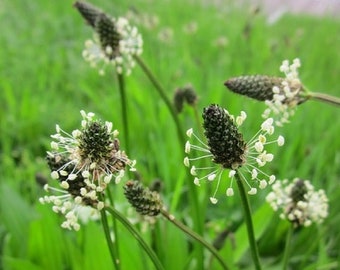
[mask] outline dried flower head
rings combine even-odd
[[[177,113],[181,113],[183,109],[184,102],[184,98],[183,89],[181,88],[177,88],[175,91],[173,98],[173,103],[175,108],[177,112]]]
[[[128,181],[124,187],[124,194],[127,199],[131,205],[135,208],[137,212],[143,215],[155,216],[159,214],[163,205],[158,192],[152,191],[148,188],[143,187],[141,183],[137,181]]]
[[[185,102],[189,105],[191,106],[195,106],[197,102],[198,98],[197,94],[193,87],[190,85],[186,86],[185,87],[176,89],[175,93],[174,94],[173,102],[177,112],[179,113],[183,110],[183,106]]]
[[[103,208],[104,202],[100,201],[98,195],[103,193],[109,183],[114,179],[115,183],[119,183],[124,174],[127,165],[133,171],[135,162],[130,160],[123,151],[120,150],[117,130],[112,131],[112,123],[94,119],[94,114],[81,111],[83,119],[81,123],[81,130],[75,130],[70,134],[64,131],[57,125],[56,127],[57,133],[51,136],[54,140],[51,144],[52,151],[47,153],[47,162],[51,170],[51,177],[59,182],[60,187],[56,188],[45,184],[45,190],[62,193],[59,195],[55,195],[45,196],[39,200],[43,203],[54,203],[53,211],[64,214],[67,220],[61,226],[65,228],[78,230],[80,226],[78,222],[77,213],[85,206],[89,206],[98,210]]]
[[[301,65],[300,60],[295,58],[291,66],[288,60],[284,60],[279,70],[284,73],[286,77],[278,77],[262,75],[254,75],[231,78],[225,82],[225,85],[232,91],[239,94],[248,96],[248,97],[262,101],[265,101],[268,107],[263,114],[263,118],[273,117],[276,119],[275,123],[280,126],[287,122],[290,116],[294,114],[296,106],[304,102],[310,98],[306,89],[302,84],[298,76],[298,69]]]
[[[98,67],[100,74],[105,74],[105,68],[110,65],[115,67],[116,71],[120,74],[124,73],[129,75],[135,65],[135,62],[133,56],[141,54],[143,43],[142,38],[136,27],[132,27],[127,19],[120,17],[116,19],[111,17],[105,13],[85,2],[76,2],[75,6],[88,23],[94,28],[95,32],[94,39],[85,41],[85,47],[83,54],[84,59],[90,63],[94,67]]]
[[[203,156],[193,157],[192,158],[186,157],[183,163],[190,168],[191,175],[195,176],[194,181],[195,185],[200,185],[202,180],[212,181],[217,179],[217,187],[212,197],[210,198],[213,203],[217,203],[216,194],[219,187],[222,175],[225,170],[229,170],[228,177],[231,179],[230,184],[226,191],[226,196],[232,196],[234,193],[232,186],[236,173],[245,181],[249,188],[249,194],[257,194],[257,186],[261,189],[266,187],[268,183],[271,184],[275,181],[275,176],[266,174],[260,168],[273,160],[274,155],[265,150],[266,145],[275,143],[282,147],[285,139],[281,136],[274,140],[270,141],[266,139],[274,134],[273,119],[269,118],[263,122],[259,131],[247,142],[243,139],[243,135],[238,130],[246,118],[246,113],[242,111],[240,116],[235,117],[219,106],[213,104],[203,110],[203,125],[207,142],[206,144],[195,135],[192,129],[187,130],[188,137],[196,139],[202,146],[194,145],[188,141],[185,146],[185,152],[188,154],[193,150],[199,151],[205,153]],[[198,167],[190,164],[204,158],[208,158],[215,165],[203,167]],[[209,170],[208,174],[198,177],[199,172],[203,170]],[[255,185],[249,183],[247,179],[247,173],[251,180]]]
[[[323,189],[316,191],[310,181],[296,178],[291,183],[286,179],[282,181],[277,181],[272,187],[272,191],[267,195],[266,199],[273,209],[280,212],[280,217],[293,223],[295,227],[302,226],[310,226],[313,222],[320,223],[328,216],[328,199]]]

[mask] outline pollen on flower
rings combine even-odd
[[[120,17],[118,18],[113,18],[101,12],[96,18],[94,26],[95,34],[93,40],[89,40],[85,42],[85,48],[82,54],[85,61],[89,62],[92,67],[99,69],[101,75],[105,75],[105,71],[108,66],[113,66],[118,74],[123,74],[130,75],[132,69],[135,65],[134,58],[142,53],[143,41],[141,36],[138,32],[137,28],[130,26],[129,21],[125,18]]]
[[[254,147],[257,152],[260,153],[262,152],[264,148],[264,145],[260,140],[254,144]]]
[[[218,199],[214,197],[210,197],[210,200],[212,204],[216,204],[218,201]]]
[[[194,175],[194,184],[200,186],[201,181],[213,181],[217,180],[216,188],[212,197],[214,198],[220,186],[221,181],[224,181],[223,175],[225,170],[229,170],[227,180],[231,183],[229,188],[226,191],[227,196],[232,196],[233,192],[232,184],[236,176],[238,180],[244,181],[250,189],[248,193],[251,195],[257,194],[257,188],[264,189],[275,181],[275,176],[267,174],[260,168],[273,161],[274,155],[266,150],[267,145],[274,144],[281,146],[283,138],[282,136],[273,140],[270,138],[274,132],[273,120],[271,118],[264,120],[258,132],[247,142],[243,140],[243,135],[238,131],[237,118],[231,116],[226,110],[221,108],[217,105],[210,105],[210,107],[204,109],[203,113],[205,134],[207,143],[194,134],[191,128],[190,133],[191,141],[186,143],[189,144],[192,152],[202,152],[202,155],[194,154],[194,158],[186,157],[184,161],[185,166],[189,167],[192,175]],[[212,165],[201,167],[199,163],[202,159],[207,159]],[[246,179],[251,179],[252,185]],[[242,114],[244,119],[246,114]],[[204,170],[208,172],[203,174]]]
[[[51,142],[51,148],[55,150],[58,150],[59,145],[55,142],[53,142],[55,141]]]
[[[264,112],[262,116],[265,118],[271,116],[275,118],[275,125],[279,126],[283,126],[284,124],[289,122],[289,118],[295,114],[296,106],[304,102],[309,98],[306,94],[306,90],[299,79],[298,68],[301,67],[301,63],[299,59],[294,59],[292,64],[290,65],[288,60],[284,60],[280,67],[280,71],[284,73],[285,77],[281,82],[272,87],[273,97],[271,100],[266,100],[265,102],[268,108]]]
[[[195,166],[192,166],[190,170],[190,174],[194,176],[197,175],[196,168]]]
[[[275,175],[271,175],[269,178],[269,184],[270,186],[273,182],[274,184],[275,179],[276,181],[276,176]]]
[[[226,195],[229,197],[234,195],[234,190],[232,188],[228,188],[226,191]]]
[[[78,220],[78,212],[85,208],[100,209],[104,203],[99,200],[99,194],[103,193],[113,177],[115,179],[115,183],[119,183],[124,175],[126,166],[133,170],[136,161],[131,161],[126,155],[125,152],[120,149],[116,131],[112,131],[112,123],[102,121],[95,119],[94,113],[88,113],[81,111],[82,118],[80,130],[75,130],[70,133],[63,131],[58,124],[56,127],[57,134],[51,136],[54,141],[53,145],[53,152],[48,152],[46,158],[51,171],[51,177],[58,182],[61,188],[57,188],[47,185],[43,188],[48,192],[52,192],[54,194],[38,199],[42,203],[53,203],[52,208],[54,212],[60,213],[65,216],[66,220],[62,225],[62,227],[76,230],[80,228]]]
[[[274,130],[273,122],[273,118],[269,118],[265,120],[261,125],[261,129],[266,132],[270,135],[273,134]]]
[[[187,130],[186,134],[190,139],[193,133],[193,129],[191,128]]]
[[[265,180],[261,180],[259,185],[260,189],[262,189],[266,188],[266,187],[268,184],[269,183]]]
[[[68,175],[67,179],[72,181],[73,180],[77,178],[77,174],[72,173]]]
[[[104,203],[103,202],[99,202],[97,205],[97,208],[99,211],[103,209],[104,207]]]
[[[186,154],[190,153],[191,147],[190,143],[188,140],[185,145],[185,153],[188,153]]]
[[[248,192],[249,195],[255,195],[257,193],[257,189],[255,188],[251,188]]]
[[[236,172],[235,170],[230,170],[229,174],[229,178],[233,178],[235,176]]]
[[[190,165],[190,162],[188,157],[185,157],[183,163],[184,161],[184,165],[187,167],[191,166]]]
[[[209,181],[213,181],[216,177],[216,174],[211,174],[210,175],[209,174],[207,178]]]
[[[276,183],[272,185],[272,191],[267,195],[266,200],[270,204],[274,211],[280,211],[280,216],[282,219],[286,219],[291,222],[297,227],[302,226],[310,226],[313,222],[320,223],[328,216],[328,199],[324,191],[325,190],[315,190],[314,186],[308,180],[304,180],[297,178],[290,182],[286,179],[281,181],[276,181]]]
[[[240,115],[236,117],[236,123],[238,127],[242,125],[245,120],[247,116],[245,112],[243,111],[241,111]]]
[[[56,171],[52,171],[51,173],[51,177],[54,179],[58,179],[59,177],[59,173]]]
[[[277,140],[278,146],[280,146],[284,145],[285,141],[283,136],[280,135]]]
[[[89,178],[90,176],[90,172],[86,170],[82,171],[82,176],[85,178]]]
[[[62,188],[67,189],[69,188],[69,185],[67,181],[62,181],[60,185]]]
[[[251,179],[254,180],[252,179],[257,179],[258,174],[258,170],[254,168],[253,170],[252,168],[251,175]]]
[[[110,183],[111,180],[113,176],[113,174],[108,174],[110,175],[106,175],[104,178],[104,182],[107,184]]]

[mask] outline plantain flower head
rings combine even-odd
[[[313,223],[322,223],[324,219],[328,216],[328,199],[324,190],[315,190],[314,186],[307,180],[296,178],[291,182],[286,179],[282,181],[277,181],[272,186],[272,191],[267,195],[266,200],[270,204],[274,211],[280,211],[280,217],[289,221],[294,224],[295,227],[303,226],[307,227]]]
[[[99,195],[104,193],[107,186],[113,179],[115,183],[119,183],[123,176],[127,166],[134,170],[135,161],[131,161],[127,156],[124,151],[120,150],[117,130],[112,130],[112,122],[103,122],[94,118],[95,114],[81,111],[83,119],[81,122],[81,128],[68,133],[61,129],[59,125],[56,126],[57,133],[51,136],[53,140],[51,144],[52,151],[47,152],[47,162],[51,171],[51,176],[59,186],[45,184],[45,190],[54,194],[40,198],[40,203],[53,203],[53,210],[64,215],[66,220],[61,226],[65,228],[79,230],[80,226],[78,219],[78,215],[83,207],[90,207],[100,211],[104,206],[104,202],[99,199]]]
[[[152,191],[148,188],[143,186],[140,182],[136,181],[130,181],[125,184],[124,189],[124,194],[127,199],[132,206],[136,209],[136,211],[142,215],[153,216],[157,216],[160,212],[163,205],[159,193],[155,191]]]
[[[267,107],[262,116],[265,118],[271,117],[275,119],[275,124],[281,126],[289,121],[289,118],[295,114],[296,106],[308,100],[310,97],[306,88],[304,87],[299,78],[298,69],[301,65],[300,59],[294,59],[291,65],[288,60],[284,60],[279,70],[284,73],[284,77],[279,77],[263,75],[255,75],[241,76],[228,79],[225,83],[225,86],[232,91],[239,94],[244,95],[257,100],[264,101]]]
[[[210,199],[212,203],[217,203],[216,193],[221,183],[222,175],[228,170],[227,178],[229,179],[229,184],[224,184],[226,187],[226,195],[231,197],[234,193],[233,182],[237,173],[249,188],[248,194],[252,195],[257,193],[257,188],[262,189],[275,181],[275,176],[265,173],[261,168],[273,160],[274,155],[266,150],[267,145],[275,143],[281,147],[284,143],[284,138],[280,136],[273,140],[268,140],[274,134],[273,118],[265,119],[259,130],[247,143],[239,129],[247,116],[245,112],[241,112],[240,116],[235,117],[231,115],[224,109],[217,105],[213,104],[203,110],[203,120],[204,134],[206,138],[206,143],[195,134],[191,128],[187,132],[189,139],[185,146],[185,153],[195,155],[192,157],[185,157],[184,162],[185,166],[190,167],[190,172],[194,177],[194,183],[200,187],[202,181],[213,181],[217,180],[217,186],[213,195]],[[208,159],[203,167],[199,167],[193,164],[203,159]],[[193,152],[202,152],[203,155],[196,154]],[[196,141],[199,145],[194,144],[190,141]],[[203,175],[202,171],[209,171]]]
[[[135,65],[134,56],[140,55],[142,52],[143,42],[142,37],[139,33],[136,27],[131,26],[128,20],[122,17],[114,18],[85,2],[76,2],[74,5],[90,26],[92,26],[95,31],[93,39],[90,39],[85,42],[85,48],[83,51],[83,56],[85,61],[89,62],[92,67],[99,69],[99,73],[103,75],[108,66],[112,66],[115,68],[117,73],[129,75]]]

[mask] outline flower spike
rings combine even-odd
[[[143,215],[153,216],[157,216],[160,212],[162,207],[162,202],[158,192],[149,190],[149,188],[145,188],[140,182],[136,181],[128,181],[124,187],[124,194],[127,199],[132,206],[136,209],[136,211]]]
[[[229,170],[228,176],[230,183],[226,190],[226,196],[233,196],[234,192],[232,185],[236,177],[240,178],[246,183],[249,188],[248,194],[253,195],[257,193],[257,188],[264,189],[268,184],[271,185],[275,180],[275,176],[266,174],[261,168],[273,160],[274,155],[266,150],[266,146],[274,143],[281,147],[284,143],[283,136],[278,136],[278,138],[270,141],[269,137],[273,136],[275,130],[272,117],[264,120],[259,131],[247,142],[243,139],[243,135],[239,130],[239,128],[247,117],[246,112],[241,112],[240,116],[235,117],[218,105],[213,104],[203,109],[203,123],[204,133],[207,142],[205,143],[194,134],[192,129],[187,130],[187,135],[190,139],[185,145],[185,153],[191,155],[195,152],[203,152],[202,156],[191,157],[187,156],[184,160],[184,165],[190,168],[190,172],[194,177],[194,184],[200,187],[202,180],[213,181],[217,180],[217,186],[213,195],[210,199],[213,204],[218,202],[215,196],[222,181],[222,175],[225,170]],[[201,167],[197,162],[204,159],[208,159],[213,165]],[[201,173],[206,170],[210,172],[202,176]],[[197,141],[200,145],[193,144],[191,141]],[[246,179],[251,179],[251,183]]]
[[[83,56],[85,61],[89,62],[92,67],[99,68],[99,72],[102,76],[105,72],[105,68],[110,65],[115,67],[117,73],[129,75],[135,65],[133,57],[142,53],[143,40],[136,27],[132,27],[127,19],[122,17],[114,18],[85,2],[81,2],[77,1],[74,5],[89,24],[95,31],[94,39],[85,41],[85,48],[83,51]]]
[[[116,130],[112,131],[112,123],[96,120],[93,113],[87,113],[80,111],[83,118],[81,122],[81,130],[75,130],[69,134],[61,129],[58,124],[56,128],[57,133],[51,136],[54,140],[51,144],[53,151],[47,153],[47,162],[51,170],[51,177],[59,183],[59,187],[45,185],[46,191],[55,193],[40,198],[40,202],[45,203],[53,203],[53,210],[64,215],[66,220],[61,226],[70,229],[79,230],[80,226],[78,219],[83,208],[89,207],[92,208],[94,214],[104,207],[104,202],[99,200],[99,195],[103,193],[113,178],[117,184],[124,175],[125,168],[129,166],[133,171],[135,162],[130,160],[120,148]],[[54,195],[56,193],[60,195]]]
[[[313,222],[318,223],[322,223],[324,219],[328,216],[328,199],[323,189],[317,191],[312,184],[308,180],[304,180],[296,177],[291,183],[286,179],[282,181],[277,181],[272,187],[272,191],[267,195],[266,200],[270,204],[274,211],[279,211],[281,219],[286,219],[297,227],[306,226],[304,227],[310,226]]]

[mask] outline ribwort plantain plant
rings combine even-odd
[[[213,208],[220,201],[231,199],[235,194],[234,186],[236,182],[243,215],[239,220],[248,239],[253,269],[264,269],[265,265],[261,260],[249,196],[259,201],[268,186],[272,189],[265,199],[275,211],[280,211],[279,217],[292,224],[288,232],[282,264],[284,269],[288,269],[292,235],[295,230],[310,226],[314,223],[321,224],[328,215],[328,198],[323,190],[316,191],[309,181],[300,179],[278,181],[270,166],[274,161],[274,147],[286,145],[284,136],[275,134],[278,128],[288,124],[297,107],[312,99],[326,102],[339,106],[340,102],[338,98],[319,93],[310,92],[300,80],[298,74],[301,63],[297,57],[291,65],[288,60],[283,61],[280,70],[286,76],[280,77],[265,75],[249,75],[230,78],[224,83],[231,91],[264,102],[267,106],[261,117],[262,122],[255,134],[250,135],[241,127],[247,117],[246,112],[241,111],[239,117],[233,115],[216,102],[210,105],[203,104],[202,121],[197,113],[202,101],[192,86],[177,88],[172,101],[156,76],[141,58],[144,44],[142,36],[126,17],[113,17],[100,9],[86,2],[78,1],[73,5],[95,33],[92,39],[86,41],[82,56],[91,66],[98,69],[100,75],[105,75],[111,68],[117,77],[121,100],[121,112],[125,150],[121,149],[118,130],[113,130],[113,124],[96,118],[94,113],[81,112],[82,119],[80,128],[68,133],[56,125],[56,134],[52,135],[51,150],[47,152],[46,160],[51,172],[52,184],[46,184],[45,189],[49,194],[40,198],[41,203],[51,203],[53,211],[64,217],[61,228],[78,231],[84,223],[84,219],[100,220],[105,235],[114,269],[122,269],[117,221],[123,226],[140,245],[156,269],[167,269],[165,255],[158,252],[146,235],[120,210],[129,204],[137,212],[136,216],[149,217],[156,223],[170,222],[188,237],[189,262],[185,266],[194,269],[213,269],[213,263],[207,259],[207,250],[222,269],[238,269],[240,262],[226,257],[210,243],[212,237],[203,229],[207,226],[206,201],[210,201]],[[154,87],[167,109],[176,128],[178,144],[184,159],[187,177],[177,181],[172,194],[162,194],[162,190],[152,190],[145,185],[143,175],[137,174],[136,161],[129,157],[133,141],[128,127],[133,125],[128,118],[128,93],[125,87],[125,78],[132,75],[133,69],[139,66]],[[177,218],[167,210],[166,205],[172,200],[177,203],[181,198],[188,206],[191,219]],[[194,109],[197,127],[191,128],[184,133],[180,116],[185,103]],[[202,187],[206,183],[215,184],[215,189],[207,197],[198,193],[197,186]],[[125,195],[126,201],[117,203],[117,199],[112,196],[111,188]],[[158,237],[168,237],[165,229]],[[229,250],[237,249],[237,242],[235,246],[230,244]],[[188,194],[189,199],[178,197]],[[280,162],[278,154],[274,162]],[[127,170],[129,180],[124,179]],[[123,188],[119,188],[119,182],[123,182]],[[112,217],[112,223],[108,222],[108,217]],[[185,141],[185,133],[190,140]],[[223,188],[223,197],[219,194]],[[256,119],[256,114],[249,114]],[[217,246],[222,249],[223,243]],[[138,176],[138,180],[130,180]]]

